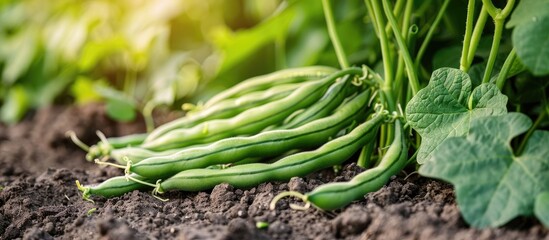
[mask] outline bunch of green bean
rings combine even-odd
[[[99,164],[114,166],[125,170],[125,175],[109,179],[97,185],[83,186],[77,180],[77,186],[87,201],[92,196],[114,197],[136,189],[153,188],[154,195],[173,190],[197,191],[210,189],[221,183],[228,183],[236,187],[251,187],[266,181],[285,181],[295,176],[302,176],[318,170],[341,164],[366,145],[375,142],[378,129],[390,119],[385,111],[373,108],[373,102],[378,103],[376,92],[378,87],[365,84],[362,80],[368,73],[361,68],[349,68],[341,70],[317,66],[284,70],[246,80],[235,86],[214,96],[204,104],[196,106],[185,116],[158,127],[150,133],[108,138],[99,134],[101,141],[90,147],[81,142],[71,133],[73,140],[88,152],[87,159],[94,159]],[[344,206],[365,192],[380,188],[390,176],[401,171],[407,159],[400,121],[395,121],[394,141],[383,158],[367,177],[359,177],[347,186],[325,187],[308,195],[304,200],[320,208],[332,209]],[[346,196],[330,204],[324,203],[337,194]],[[117,162],[109,162],[109,158]]]

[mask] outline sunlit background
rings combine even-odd
[[[237,1],[205,0],[121,0],[117,1],[99,0],[88,1],[76,0],[0,0],[0,68],[1,78],[0,89],[1,121],[7,123],[14,123],[21,120],[30,110],[53,104],[84,104],[92,102],[104,102],[108,113],[114,120],[129,121],[141,114],[150,115],[153,110],[160,108],[179,109],[182,103],[188,102],[197,103],[218,91],[246,78],[284,68],[318,64],[337,66],[337,60],[329,42],[320,1],[241,0]],[[362,63],[376,58],[377,51],[369,51],[367,45],[376,45],[377,41],[372,34],[363,34],[371,29],[363,15],[364,7],[361,1],[345,1],[334,8],[339,30],[345,33],[341,38],[352,63]]]

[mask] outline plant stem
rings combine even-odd
[[[378,25],[378,29],[380,29],[378,36],[380,40],[384,70],[384,84],[381,88],[385,102],[389,111],[395,111],[396,107],[393,95],[393,72],[392,63],[393,65],[392,57],[389,46],[389,41],[385,31],[383,31],[385,24],[381,10],[378,0],[372,0],[371,5],[376,17],[376,22]],[[399,29],[395,29],[392,31],[394,32]]]
[[[377,0],[371,0],[371,4],[378,30],[378,38],[380,39],[380,43],[382,55],[383,64],[384,68],[384,74],[385,86],[391,85],[393,80],[392,59],[389,46],[389,41],[385,31],[383,31],[385,24],[385,22]]]
[[[411,28],[410,25],[412,12],[414,4],[414,0],[410,0],[406,2],[405,11],[402,20],[402,24],[401,29],[402,33],[408,33],[404,37],[408,47],[412,51],[412,47],[415,43],[415,38],[418,31],[418,27],[414,24]],[[403,90],[403,86],[402,81],[403,81],[404,69],[405,64],[402,55],[399,55],[397,65],[394,88],[397,92],[396,93],[397,98],[400,98],[400,102],[404,100],[404,98],[401,98],[401,91],[407,91]]]
[[[475,9],[475,0],[469,0],[467,9],[467,13],[466,26],[464,39],[460,62],[460,69],[465,72],[469,71],[469,66],[470,66],[467,61],[472,32],[473,21]]]
[[[419,50],[416,56],[415,61],[416,67],[420,62],[422,57],[426,50],[429,43],[443,16],[449,4],[450,0],[445,0],[440,8],[440,9],[427,34],[424,40],[421,45]]]
[[[482,83],[489,83],[495,61],[496,60],[499,48],[501,37],[503,30],[504,23],[503,19],[496,19],[495,21],[494,19],[495,28],[492,45],[490,51],[490,53],[487,64],[484,74],[483,78]]]
[[[496,8],[493,4],[491,0],[482,0],[484,8],[486,6],[486,11],[490,14],[494,21],[495,29],[494,36],[486,69],[484,73],[483,80],[482,82],[485,83],[489,82],[490,78],[497,55],[498,51],[504,24],[505,20],[510,13],[514,5],[515,0],[508,0],[506,5],[503,10]]]
[[[364,0],[367,10],[367,12],[373,22],[373,26],[376,36],[379,36],[379,32],[377,24],[375,12],[374,12],[370,1],[368,0]]]
[[[480,11],[480,13],[474,28],[470,44],[468,53],[467,54],[467,68],[469,68],[472,63],[473,62],[476,51],[481,38],[482,33],[488,16],[488,12],[487,12],[485,7],[483,6]]]
[[[340,67],[343,69],[349,68],[349,64],[346,58],[346,55],[337,34],[334,18],[333,16],[331,4],[330,4],[329,0],[322,0],[323,9],[324,11],[325,19],[327,23],[328,32],[332,43],[334,47]]]
[[[142,113],[145,123],[147,133],[149,133],[153,131],[155,127],[154,124],[154,120],[152,116],[152,113],[154,109],[156,106],[156,105],[153,100],[149,101],[148,101],[143,108]]]
[[[388,20],[391,25],[393,29],[394,35],[398,45],[400,52],[404,59],[411,88],[414,96],[419,90],[419,84],[415,67],[405,42],[402,37],[401,33],[397,26],[397,23],[395,18],[390,10],[389,1],[382,1],[384,10]]]
[[[482,0],[483,5],[486,9],[486,11],[490,14],[492,18],[496,18],[497,14],[498,14],[498,10],[497,9],[493,4],[491,0]]]
[[[281,34],[275,38],[275,52],[276,68],[278,69],[282,69],[287,68],[286,55],[286,50],[285,52],[286,44],[286,38],[285,34]]]
[[[404,71],[405,64],[402,56],[399,56],[397,66],[397,70],[394,87],[396,90],[397,99],[404,107],[407,103],[406,99],[406,95],[402,93],[407,91],[408,85],[409,84],[403,83],[403,79]],[[416,38],[419,31],[418,26],[414,24],[407,29],[406,44],[411,52],[414,52]]]
[[[496,85],[500,91],[503,87],[507,78],[509,72],[511,68],[512,64],[516,58],[516,50],[514,47],[509,54],[503,65],[501,70],[500,71],[496,81]]]
[[[397,0],[396,2],[393,10],[393,14],[398,18],[398,15],[399,17],[404,3],[405,2],[401,0]],[[386,34],[389,35],[391,34],[391,27],[388,23],[385,27]],[[413,3],[413,0],[410,0],[410,1],[406,1],[407,2],[407,6],[411,1]],[[405,21],[406,19],[403,20]],[[403,23],[404,26],[404,21]]]
[[[523,138],[515,154],[516,156],[520,156],[522,153],[528,140],[536,129],[545,118],[547,115],[547,111],[545,110],[547,107],[548,106],[544,106],[544,109],[540,114],[534,123],[530,128]]]

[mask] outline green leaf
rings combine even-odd
[[[512,37],[513,44],[516,49],[518,56],[524,65],[536,76],[541,76],[549,74],[549,30],[549,15],[543,17],[531,19],[529,22],[519,25],[513,30]]]
[[[540,18],[549,15],[549,1],[545,0],[521,0],[516,7],[513,12],[509,21],[506,26],[507,28],[511,28],[522,24],[526,24],[533,19]]]
[[[6,95],[6,99],[3,100],[4,102],[0,111],[0,118],[2,122],[13,124],[19,121],[25,114],[29,107],[29,99],[30,97],[22,86],[18,85],[15,85],[8,90],[8,94]]]
[[[129,103],[125,101],[121,101],[117,99],[110,99],[107,101],[106,108],[107,114],[114,119],[120,121],[130,121],[134,120],[136,116],[136,112],[132,104],[129,104]]]
[[[417,161],[421,164],[427,161],[431,158],[431,153],[436,150],[439,144],[449,137],[465,135],[469,129],[470,122],[474,119],[485,116],[498,115],[506,113],[506,109],[507,97],[500,92],[495,85],[489,83],[480,85],[471,91],[471,81],[468,75],[461,70],[449,68],[442,68],[433,72],[430,82],[427,87],[421,90],[411,99],[406,108],[406,115],[408,122],[422,137],[422,142],[418,150]]]
[[[262,47],[269,43],[272,43],[275,39],[283,34],[285,34],[295,14],[293,7],[288,7],[278,14],[266,20],[253,28],[239,31],[235,33],[231,32],[227,29],[218,29],[213,35],[213,41],[217,48],[221,50],[222,56],[222,60],[217,73],[221,74],[239,63]]]
[[[544,192],[540,194],[539,194],[536,199],[535,201],[534,212],[537,218],[542,222],[545,227],[549,228],[549,192]]]
[[[121,36],[115,36],[108,39],[103,40],[99,41],[91,41],[86,43],[83,48],[80,59],[78,61],[78,67],[83,71],[88,71],[92,69],[103,59],[112,54],[119,52],[123,52],[129,48],[127,40]]]
[[[101,99],[101,95],[94,89],[95,83],[91,78],[84,76],[78,76],[75,81],[72,85],[70,90],[72,95],[75,99],[76,103],[80,104],[99,101]]]
[[[37,34],[30,28],[20,31],[22,32],[8,39],[5,46],[0,53],[0,57],[6,60],[4,69],[2,69],[2,82],[9,85],[14,83],[23,75],[24,75],[31,65],[35,56],[37,55],[38,47]]]
[[[461,46],[451,46],[442,49],[436,52],[433,57],[432,61],[433,67],[433,69],[437,69],[445,67],[459,68],[459,65],[461,53]]]
[[[549,147],[549,131],[535,131],[527,142],[523,152],[520,156],[515,156],[510,143],[513,138],[528,130],[532,124],[531,120],[525,115],[520,113],[510,113],[502,116],[496,116],[477,119],[472,122],[469,134],[465,137],[456,137],[447,139],[434,153],[432,159],[419,168],[419,173],[425,176],[439,178],[450,182],[454,185],[457,197],[457,202],[464,218],[471,226],[480,228],[500,226],[520,215],[528,216],[534,214],[534,205],[537,196],[541,193],[549,190]],[[537,210],[540,213],[546,212],[546,205]],[[547,202],[543,199],[538,201]]]
[[[106,110],[108,115],[114,119],[120,121],[130,121],[135,119],[136,115],[136,108],[137,104],[135,100],[125,95],[124,93],[112,88],[106,86],[96,85],[95,86],[94,90],[103,97],[107,99]]]

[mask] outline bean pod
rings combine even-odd
[[[406,166],[407,160],[407,147],[400,121],[395,121],[395,136],[391,145],[378,165],[359,174],[348,182],[329,183],[316,188],[311,192],[306,194],[304,200],[309,202],[318,208],[325,210],[332,210],[341,208],[346,206],[353,201],[358,200],[363,198],[365,194],[379,190],[382,187],[390,180],[390,177],[398,173]]]
[[[206,169],[194,169],[181,172],[167,179],[159,184],[155,190],[156,192],[161,193],[171,190],[198,191],[213,188],[216,184],[227,183],[238,188],[245,188],[255,186],[261,183],[269,181],[284,181],[296,176],[302,176],[318,170],[330,167],[342,163],[348,159],[366,143],[372,141],[379,126],[384,121],[384,116],[380,114],[354,128],[350,133],[330,141],[326,143],[316,150],[297,153],[281,159],[271,164],[264,164],[262,163],[241,165],[222,170]]]
[[[270,88],[276,85],[291,83],[304,82],[313,79],[321,78],[333,73],[337,70],[331,67],[319,66],[311,66],[309,67],[296,68],[290,69],[286,69],[264,75],[251,78],[241,82],[230,88],[217,94],[204,104],[205,107],[209,107],[223,100],[232,98],[256,91]]]
[[[220,102],[212,106],[196,112],[190,112],[185,116],[162,125],[152,131],[146,139],[145,142],[150,142],[176,129],[189,128],[208,120],[229,118],[251,108],[263,105],[267,103],[281,99],[291,94],[297,88],[303,84],[301,83],[293,83],[273,87],[264,91],[250,93],[234,99],[228,99]]]
[[[135,164],[131,164],[128,169],[130,172],[151,178],[162,178],[184,170],[205,167],[210,165],[231,163],[245,158],[254,157],[266,157],[279,155],[287,151],[298,148],[307,148],[319,146],[325,142],[331,137],[349,125],[354,121],[360,121],[367,111],[366,109],[370,95],[370,91],[365,91],[360,94],[344,105],[333,115],[311,122],[295,129],[266,131],[253,136],[228,138],[216,142],[212,144],[194,148],[188,148],[168,156],[155,157],[143,160]]]
[[[86,186],[81,185],[77,179],[76,184],[78,188],[82,193],[83,199],[92,201],[90,199],[90,195],[96,195],[105,197],[109,198],[124,195],[122,194],[136,190],[150,188],[149,186],[136,182],[128,180],[125,176],[119,176],[108,179],[101,183],[96,185]],[[138,180],[148,182],[152,184],[154,183],[138,175],[132,174],[131,177]]]
[[[324,117],[328,115],[344,101],[350,94],[355,92],[360,88],[352,86],[349,86],[353,77],[348,76],[340,81],[335,83],[327,90],[325,95],[316,103],[312,105],[301,113],[292,118],[277,129],[289,129],[301,126],[311,121]]]
[[[262,106],[247,110],[231,118],[225,119],[219,119],[203,122],[191,128],[174,130],[152,141],[142,144],[141,147],[156,151],[187,146],[195,144],[213,142],[221,139],[239,135],[253,134],[259,132],[268,126],[282,121],[295,111],[312,104],[321,98],[326,88],[330,85],[338,78],[346,75],[353,74],[357,75],[362,73],[361,68],[350,68],[333,74],[321,80],[304,84],[304,85],[285,98],[271,102]]]

